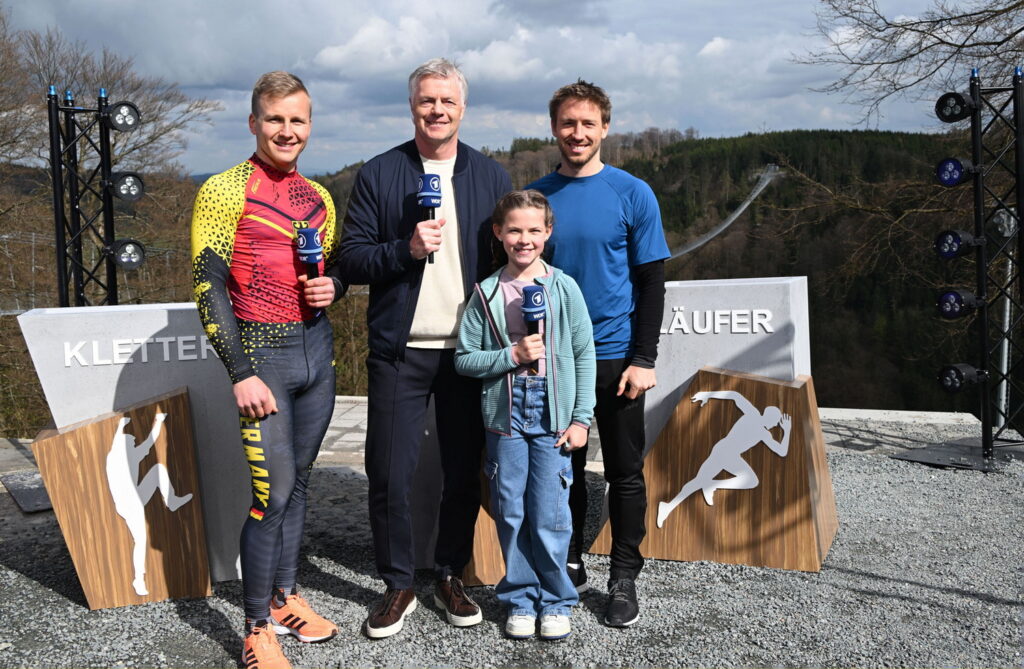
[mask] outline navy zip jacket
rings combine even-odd
[[[367,316],[370,355],[390,360],[403,359],[419,293],[425,262],[411,257],[409,242],[417,223],[428,218],[428,210],[416,204],[417,179],[424,171],[415,142],[411,140],[370,160],[360,169],[350,195],[336,264],[332,273],[344,283],[371,286]],[[452,179],[460,236],[460,252],[464,281],[464,293],[468,298],[475,283],[489,275],[491,226],[490,218],[497,200],[511,189],[511,181],[506,171],[496,162],[459,141]]]

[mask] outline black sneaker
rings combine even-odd
[[[605,624],[612,627],[627,627],[633,625],[639,617],[639,611],[634,580],[627,578],[610,580],[608,584],[609,596],[605,619]]]
[[[582,561],[575,567],[571,564],[567,564],[567,572],[570,580],[579,594],[589,589],[585,567]]]

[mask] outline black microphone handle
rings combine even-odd
[[[306,264],[307,274],[307,279],[314,279],[319,277],[319,263],[310,263]]]
[[[430,252],[427,257],[427,261],[430,265],[434,263],[434,252]],[[431,220],[435,218],[436,212],[436,208],[429,208],[429,215]]]
[[[527,321],[526,323],[528,335],[532,335],[539,334],[539,330],[540,320],[536,321]],[[532,375],[537,375],[539,372],[539,360],[534,360],[529,364],[528,373]]]

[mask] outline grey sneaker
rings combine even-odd
[[[569,636],[571,632],[570,616],[562,615],[549,614],[541,616],[540,635],[541,639],[546,640],[556,640],[563,639]]]
[[[609,595],[608,604],[605,617],[605,624],[612,627],[627,627],[633,625],[639,617],[639,609],[634,580],[627,578],[610,580],[608,585]]]

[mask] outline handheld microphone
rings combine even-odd
[[[434,219],[436,214],[436,210],[441,206],[440,176],[435,174],[425,173],[418,178],[417,191],[417,202],[419,206],[424,207],[428,209],[430,219]],[[428,254],[427,261],[432,264],[434,261],[434,254],[432,252]]]
[[[306,266],[307,276],[310,280],[319,276],[319,264],[323,258],[323,251],[319,235],[319,231],[315,228],[306,227],[297,229],[296,244],[296,250],[298,255],[299,261]]]
[[[545,296],[543,286],[532,285],[523,287],[522,315],[527,327],[528,335],[538,334],[541,322],[545,319]],[[535,360],[530,365],[528,372],[531,376],[539,373],[539,360]]]

